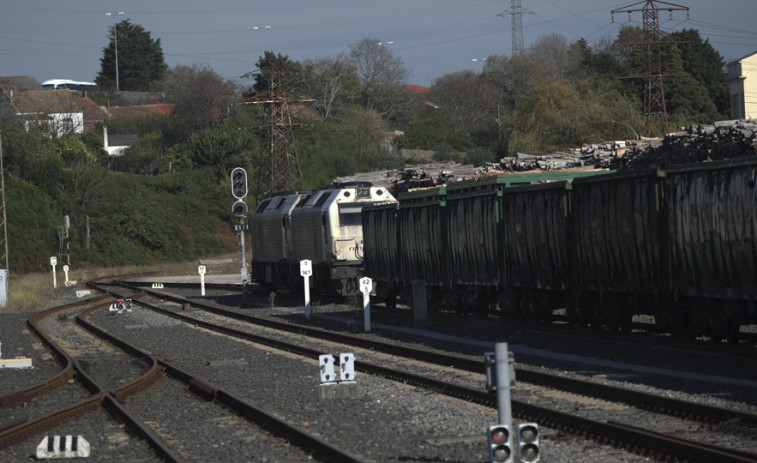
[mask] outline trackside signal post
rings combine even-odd
[[[312,263],[309,259],[305,259],[300,261],[300,273],[304,280],[304,292],[305,314],[306,320],[310,320],[310,300],[309,279],[312,274]]]
[[[487,389],[491,392],[496,391],[498,399],[498,424],[487,427],[487,441],[490,463],[533,463],[539,461],[538,425],[534,423],[521,423],[518,427],[517,432],[513,433],[511,399],[511,388],[515,386],[514,357],[508,350],[507,343],[496,343],[494,353],[485,354]]]
[[[364,323],[364,328],[365,332],[371,332],[370,307],[370,294],[372,290],[372,281],[370,277],[364,277],[359,280],[360,286],[360,290],[363,294]]]
[[[57,257],[55,256],[51,256],[50,259],[50,265],[52,266],[53,280],[54,288],[57,288],[57,282],[56,267],[58,262],[57,261]]]
[[[203,265],[199,265],[198,268],[198,273],[200,276],[201,292],[201,296],[205,296],[205,285],[204,276],[206,273],[206,267]]]
[[[239,218],[239,224],[235,226],[235,230],[240,231],[241,251],[241,270],[240,268],[241,279],[243,283],[247,280],[247,275],[245,245],[245,239],[244,235],[245,229],[249,230],[249,225],[245,223],[245,218],[248,212],[248,207],[244,199],[248,193],[247,176],[245,169],[238,167],[232,170],[230,177],[232,194],[237,200],[232,206],[232,213]]]

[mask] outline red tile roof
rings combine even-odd
[[[407,84],[403,86],[409,91],[413,93],[419,94],[428,93],[431,89],[428,87],[417,85],[411,84]]]

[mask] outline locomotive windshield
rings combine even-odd
[[[341,227],[352,226],[357,226],[361,225],[361,216],[362,204],[358,203],[341,203],[339,206],[339,224]]]

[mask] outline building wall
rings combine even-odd
[[[727,65],[727,70],[730,88],[731,116],[732,119],[742,119],[757,118],[757,53],[754,53],[738,60],[732,62]]]
[[[60,137],[61,136],[83,133],[83,113],[52,113],[48,114],[30,113],[21,113],[17,115],[25,119],[24,125],[28,132],[32,126],[42,126],[52,136]]]

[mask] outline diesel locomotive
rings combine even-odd
[[[301,288],[300,261],[307,259],[311,261],[313,275],[309,283],[318,290],[345,296],[359,294],[358,279],[363,276],[362,265],[364,248],[362,232],[361,211],[364,206],[397,202],[385,188],[360,183],[343,185],[342,188],[281,193],[264,200],[257,206],[252,215],[253,248],[252,277],[254,281],[272,290],[282,287],[293,289]]]

